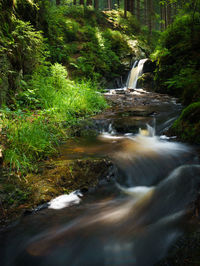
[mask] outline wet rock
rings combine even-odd
[[[149,58],[144,64],[143,69],[143,73],[150,73],[148,72],[153,73],[156,68],[156,63],[151,61]]]
[[[148,91],[154,91],[154,77],[153,73],[149,72],[147,73],[145,73],[138,79],[137,86],[141,88],[145,88]]]
[[[38,206],[46,206],[45,204],[53,198],[62,194],[69,193],[78,189],[88,190],[98,185],[99,181],[105,179],[110,175],[110,170],[112,166],[111,162],[102,158],[86,158],[80,159],[71,160],[63,159],[46,162],[44,166],[41,174],[31,174],[27,175],[26,179],[19,179],[15,178],[12,185],[10,182],[5,176],[5,185],[0,188],[1,197],[0,202],[0,225],[8,222],[23,214],[31,213],[34,208]]]

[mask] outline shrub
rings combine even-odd
[[[167,30],[162,33],[159,44],[154,52],[153,56],[157,61],[157,72],[155,77],[158,91],[165,92],[172,94],[181,98],[184,104],[189,104],[194,101],[198,101],[199,97],[199,92],[200,81],[198,73],[200,69],[199,66],[199,62],[200,58],[199,54],[200,50],[199,32],[200,28],[200,14],[196,13],[194,17],[190,14],[179,16],[175,20],[173,24],[167,28]]]

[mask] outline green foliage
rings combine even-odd
[[[172,133],[178,135],[178,136],[181,140],[186,141],[193,143],[200,144],[200,134],[199,136],[200,128],[200,119],[199,121],[200,113],[200,102],[196,102],[192,104],[191,104],[183,110],[181,115],[174,123],[171,130]]]
[[[24,74],[32,72],[38,64],[42,62],[43,57],[44,53],[44,48],[45,48],[43,43],[44,41],[41,32],[35,30],[30,24],[30,23],[19,20],[14,18],[13,21],[13,28],[14,28],[11,34],[9,42],[9,47],[12,51],[10,56],[12,56],[12,63],[17,65],[18,69],[22,69],[22,70]]]
[[[66,78],[68,74],[65,67],[57,63],[49,66],[41,66],[34,74],[31,80],[24,84],[24,89],[16,97],[15,107],[16,111],[12,111],[7,108],[2,109],[2,120],[3,134],[6,134],[7,141],[4,153],[4,160],[5,164],[9,164],[10,168],[22,173],[35,170],[37,162],[51,154],[56,152],[55,146],[60,138],[67,137],[64,128],[78,122],[79,117],[97,112],[106,107],[105,99],[95,90],[95,84],[89,81],[84,81],[77,83],[71,81]],[[23,111],[18,108],[23,108]]]
[[[103,77],[110,79],[124,72],[124,67],[121,63],[121,59],[132,52],[128,44],[128,37],[129,31],[133,30],[132,26],[133,26],[132,16],[127,20],[120,22],[121,17],[120,12],[117,11],[108,13],[109,12],[104,13],[96,11],[92,7],[72,6],[63,5],[58,7],[53,7],[49,9],[47,18],[49,46],[52,61],[62,63],[68,66],[70,73],[74,76],[90,78],[94,80],[99,80]],[[112,20],[113,25],[110,24],[110,20],[117,15],[116,21]]]
[[[194,66],[191,61],[190,64],[191,62],[190,66],[188,63],[187,68],[183,68],[181,69],[179,74],[178,75],[174,75],[173,77],[168,79],[165,83],[168,87],[169,91],[172,88],[176,88],[176,93],[178,93],[181,97],[183,104],[187,105],[191,103],[191,102],[195,102],[200,100],[200,89],[199,91],[200,79],[199,72],[198,72],[194,70]]]
[[[172,94],[181,98],[184,104],[190,104],[191,102],[198,101],[200,94],[199,90],[200,82],[199,76],[200,44],[199,34],[200,28],[200,14],[197,12],[193,14],[186,14],[177,17],[173,24],[169,27],[162,33],[160,41],[155,51],[152,55],[153,59],[157,60],[157,72],[155,77],[158,91],[165,92]]]
[[[6,98],[13,96],[15,91],[19,88],[20,81],[25,74],[31,74],[36,67],[41,63],[42,63],[46,55],[45,49],[44,42],[41,32],[37,31],[31,26],[29,22],[25,22],[16,18],[15,16],[12,16],[9,22],[5,21],[1,24],[0,29],[0,34],[1,38],[0,43],[0,65],[2,66],[0,72],[0,79],[3,81],[0,85],[1,92],[0,93],[0,104],[6,101]]]

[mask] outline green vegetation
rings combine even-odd
[[[200,81],[198,73],[199,73],[199,60],[200,42],[199,38],[200,24],[200,14],[196,13],[194,18],[189,14],[184,15],[177,17],[173,24],[169,27],[162,34],[159,45],[152,57],[157,60],[157,64],[158,66],[156,75],[157,89],[162,92],[166,92],[174,95],[181,98],[184,104],[188,104],[194,101],[198,101],[199,97],[200,97],[199,88]]]
[[[176,120],[171,129],[170,128],[171,133],[175,134],[179,136],[181,140],[193,143],[200,144],[200,136],[199,132],[200,126],[200,102],[196,102],[196,103],[191,104],[183,110],[183,111],[180,117]]]
[[[104,79],[110,80],[124,73],[126,69],[122,63],[122,59],[130,54],[134,55],[134,52],[132,48],[129,44],[129,40],[133,37],[133,33],[135,34],[139,32],[139,27],[132,15],[126,20],[123,19],[123,12],[119,12],[114,10],[109,12],[97,12],[91,7],[86,8],[82,6],[68,6],[64,5],[58,7],[54,6],[47,11],[46,17],[48,30],[46,35],[49,41],[49,47],[51,59],[55,62],[59,62],[66,65],[72,77],[83,77],[90,78],[100,81],[104,76]]]
[[[37,162],[56,151],[55,146],[60,138],[66,138],[66,133],[64,129],[66,126],[70,126],[76,123],[80,118],[99,111],[107,106],[102,96],[98,94],[93,83],[89,81],[78,83],[73,82],[67,79],[67,70],[61,65],[57,63],[54,65],[40,67],[33,75],[31,79],[25,84],[24,90],[16,94],[16,99],[12,106],[15,107],[13,111],[6,107],[1,110],[2,114],[1,121],[3,129],[3,133],[7,138],[4,154],[4,163],[9,164],[11,169],[15,169],[18,173],[23,173],[29,170],[36,170]]]
[[[152,57],[157,63],[157,68],[155,76],[156,91],[163,93],[167,93],[179,98],[186,107],[183,111],[180,118],[175,122],[171,130],[173,134],[177,134],[180,139],[184,141],[188,141],[194,143],[199,143],[199,138],[200,126],[199,121],[200,81],[199,73],[200,69],[199,60],[200,62],[200,41],[199,37],[200,27],[200,14],[198,10],[199,1],[193,1],[194,6],[191,1],[186,4],[174,21],[161,35],[161,37]]]
[[[128,18],[124,19],[122,11],[100,12],[91,7],[52,4],[48,1],[27,1],[19,0],[13,1],[0,2],[0,12],[2,23],[0,27],[0,93],[1,115],[0,121],[2,130],[1,147],[3,151],[4,165],[21,175],[25,174],[29,171],[35,171],[39,161],[56,152],[56,146],[62,138],[66,139],[69,134],[69,128],[77,124],[83,118],[98,112],[107,106],[104,99],[96,90],[115,77],[125,74],[127,66],[122,63],[123,59],[128,57],[129,62],[135,52],[131,40],[140,32],[140,28],[134,17],[128,13]]]

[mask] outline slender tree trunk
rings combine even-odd
[[[193,45],[194,41],[194,30],[195,18],[195,14],[197,10],[198,6],[198,0],[193,0],[191,4],[191,8],[193,12],[192,13],[191,31],[191,42]]]
[[[131,0],[131,6],[130,11],[134,16],[135,14],[135,0]]]
[[[120,0],[117,0],[117,4],[119,10],[120,7]]]
[[[111,10],[112,2],[112,0],[109,0],[107,1],[108,5],[108,10]]]
[[[164,25],[163,20],[164,22],[164,18],[163,14],[164,16],[163,12],[164,14],[163,9],[163,7],[160,3],[160,19],[161,17],[160,30],[163,31],[164,31]]]
[[[94,0],[94,7],[97,11],[99,8],[99,0]]]
[[[171,6],[170,2],[167,6],[167,25],[170,25],[171,23]]]
[[[84,0],[80,0],[79,4],[82,5],[84,5]]]
[[[137,9],[136,7],[137,11],[137,18],[139,22],[140,20],[140,0],[137,0]]]
[[[165,4],[163,8],[164,12],[163,11],[164,15],[164,17],[163,15],[165,23],[164,26],[165,24],[164,28],[166,29],[168,25],[167,24],[167,9]]]
[[[131,0],[127,0],[127,11],[131,11]]]
[[[86,3],[87,6],[92,5],[92,0],[87,0]]]
[[[152,32],[152,18],[153,8],[153,4],[152,0],[148,0],[147,5],[148,3],[148,24],[149,32],[149,36],[151,36]]]
[[[147,25],[147,12],[148,0],[144,0],[144,24]]]
[[[124,0],[124,17],[127,18],[127,0]]]

